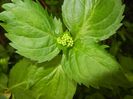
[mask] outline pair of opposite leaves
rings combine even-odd
[[[0,13],[1,26],[8,32],[6,35],[12,42],[10,44],[16,49],[19,54],[37,62],[41,63],[41,65],[25,60],[20,61],[12,70],[10,74],[9,85],[10,88],[16,98],[28,99],[32,98],[45,99],[63,99],[71,99],[75,92],[76,86],[76,82],[81,83],[87,86],[91,86],[95,87],[104,86],[102,87],[112,88],[112,86],[127,86],[128,84],[127,80],[124,76],[118,63],[114,59],[114,58],[107,53],[102,46],[98,44],[99,41],[104,40],[108,38],[115,33],[115,32],[121,25],[122,16],[124,9],[121,0],[65,0],[62,7],[62,11],[63,21],[68,30],[68,34],[71,34],[74,43],[72,47],[68,48],[64,46],[64,47],[57,42],[57,38],[62,36],[65,32],[63,30],[61,21],[55,17],[49,16],[46,10],[42,8],[38,1],[36,2],[29,0],[12,0],[12,3],[8,3],[3,5],[4,11]],[[62,55],[59,54],[62,49],[63,51]],[[19,79],[15,79],[18,75]],[[26,92],[22,94],[23,90]]]

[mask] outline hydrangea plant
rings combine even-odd
[[[25,57],[13,67],[10,73],[8,86],[11,93],[14,99],[72,99],[76,90],[77,84],[82,84],[88,87],[93,87],[95,88],[104,87],[112,89],[119,86],[123,87],[127,87],[129,84],[119,64],[112,55],[111,56],[99,42],[108,38],[115,33],[118,28],[122,25],[121,22],[123,18],[124,5],[122,4],[121,0],[64,0],[62,8],[62,20],[52,16],[50,16],[46,9],[41,6],[38,0],[35,1],[31,0],[12,0],[12,3],[5,3],[2,7],[6,10],[0,13],[0,25],[7,31],[6,36],[11,42],[10,45],[15,48],[17,53]],[[65,25],[65,29],[64,30],[63,25]]]

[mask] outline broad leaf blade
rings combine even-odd
[[[30,97],[31,97],[30,99],[67,99],[72,99],[73,96],[75,92],[76,86],[75,82],[74,82],[68,78],[67,77],[64,72],[61,65],[59,63],[60,58],[58,57],[51,62],[49,62],[36,65],[38,64],[34,63],[34,64],[26,60],[23,60],[16,64],[12,70],[10,74],[9,85],[10,88],[12,93],[16,98],[14,99],[27,99]],[[23,92],[24,90],[24,94]]]
[[[81,84],[82,83],[86,85],[87,86],[92,86],[96,88],[97,88],[100,86],[110,88],[120,86],[128,87],[126,86],[130,84],[129,83],[128,81],[121,70],[121,68],[117,62],[116,62],[114,58],[105,52],[102,47],[101,47],[96,44],[92,44],[88,45],[81,43],[78,42],[77,46],[75,43],[75,48],[71,49],[68,55],[64,55],[63,61],[62,62],[64,71],[65,71],[70,78],[75,80],[76,81]]]
[[[71,32],[74,36],[85,38],[92,38],[97,41],[98,40],[102,40],[106,39],[115,33],[117,29],[121,26],[121,23],[120,23],[123,18],[122,14],[123,14],[124,7],[122,4],[121,0],[75,0],[67,1],[69,0],[64,0],[64,3],[62,8],[63,14],[62,13],[64,21],[64,22],[67,27]]]
[[[30,0],[23,0],[25,1],[19,0],[13,0],[13,3],[8,3],[3,5],[3,8],[7,11],[0,13],[0,20],[3,21],[1,24],[5,29],[8,33],[5,35],[12,41],[11,45],[16,49],[18,53],[26,57],[36,61],[42,62],[50,60],[54,57],[59,53],[59,50],[56,45],[56,35],[59,35],[57,34],[62,33],[62,24],[59,19],[58,21],[56,18],[54,19],[50,16],[48,15],[47,11],[44,10],[39,3],[35,3],[34,1]]]

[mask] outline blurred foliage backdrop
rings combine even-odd
[[[103,43],[109,46],[107,49],[110,53],[116,57],[118,61],[121,65],[126,75],[131,82],[133,82],[133,0],[123,0],[123,4],[124,2],[126,6],[125,9],[125,14],[124,12],[125,17],[123,21],[123,26],[116,32],[118,33],[114,35],[107,40],[100,43]],[[98,89],[90,88],[89,89],[84,86],[79,86],[76,93],[74,97],[74,99],[133,99],[133,88],[128,89],[118,88],[120,89],[111,90],[103,88]],[[8,45],[8,41],[9,42],[4,35],[5,31],[0,26],[0,65],[4,66],[4,72],[1,68],[0,71],[2,70],[6,75],[7,75],[14,64],[22,57],[14,53],[14,49]],[[55,16],[60,17],[61,17],[61,6],[63,2],[63,0],[39,0],[43,7],[48,10],[49,13]],[[6,2],[10,2],[10,0],[0,0],[0,11],[2,11],[1,5]],[[10,93],[9,95],[6,91],[5,94],[9,97],[10,97]],[[2,95],[0,93],[0,99],[2,99]],[[9,69],[6,69],[7,65]],[[7,80],[6,78],[5,80]],[[2,82],[1,80],[0,82]]]

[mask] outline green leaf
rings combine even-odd
[[[126,75],[126,76],[130,82],[132,82],[133,85],[133,58],[131,57],[130,57],[119,55],[119,57],[118,58],[120,63],[123,68]]]
[[[129,83],[130,84],[125,76],[122,71],[120,65],[116,62],[114,58],[105,51],[102,46],[100,46],[94,43],[91,43],[88,45],[79,41],[75,43],[75,47],[74,48],[69,50],[69,54],[67,55],[63,55],[63,61],[62,59],[63,68],[65,72],[70,78],[75,80],[76,81],[80,84],[82,83],[87,86],[89,87],[90,86],[97,88],[100,86],[109,88],[118,87],[116,86],[128,87]]]
[[[34,63],[30,62],[28,61],[30,60],[25,60],[25,59],[16,64],[11,71],[10,75],[9,84],[10,89],[15,98],[16,99],[58,99],[72,99],[72,98],[74,94],[76,89],[76,85],[74,81],[70,80],[65,74],[63,70],[61,65],[59,63],[60,57],[56,57],[55,59],[50,62],[39,64]]]
[[[120,63],[124,69],[124,71],[133,71],[133,58],[131,57],[130,57],[119,55],[119,57],[118,58]]]
[[[64,0],[64,3],[62,9],[63,15],[62,13],[64,22],[67,27],[76,38],[84,38],[89,39],[87,38],[92,38],[97,41],[98,40],[102,40],[106,39],[115,33],[115,32],[121,25],[121,23],[120,23],[123,18],[122,13],[123,15],[124,7],[122,4],[121,0],[69,0]]]
[[[7,99],[5,96],[1,95],[0,94],[0,99]]]
[[[3,74],[5,73],[0,72],[0,94],[2,92],[3,93],[7,88],[8,79],[7,75]]]
[[[4,22],[1,22],[1,26],[8,32],[6,35],[12,42],[11,44],[16,50],[17,48],[17,53],[21,54],[21,55],[36,61],[43,62],[49,60],[50,60],[54,57],[59,53],[59,50],[56,45],[56,36],[61,33],[62,33],[62,24],[59,19],[54,18],[53,20],[52,16],[49,16],[47,12],[42,8],[40,4],[35,2],[31,0],[23,0],[25,1],[19,0],[13,0],[13,3],[8,3],[3,5],[3,8],[7,11],[0,13],[0,20]]]
[[[9,58],[8,57],[6,58],[0,58],[0,67],[2,71],[2,72],[7,73],[8,71],[8,62]]]

